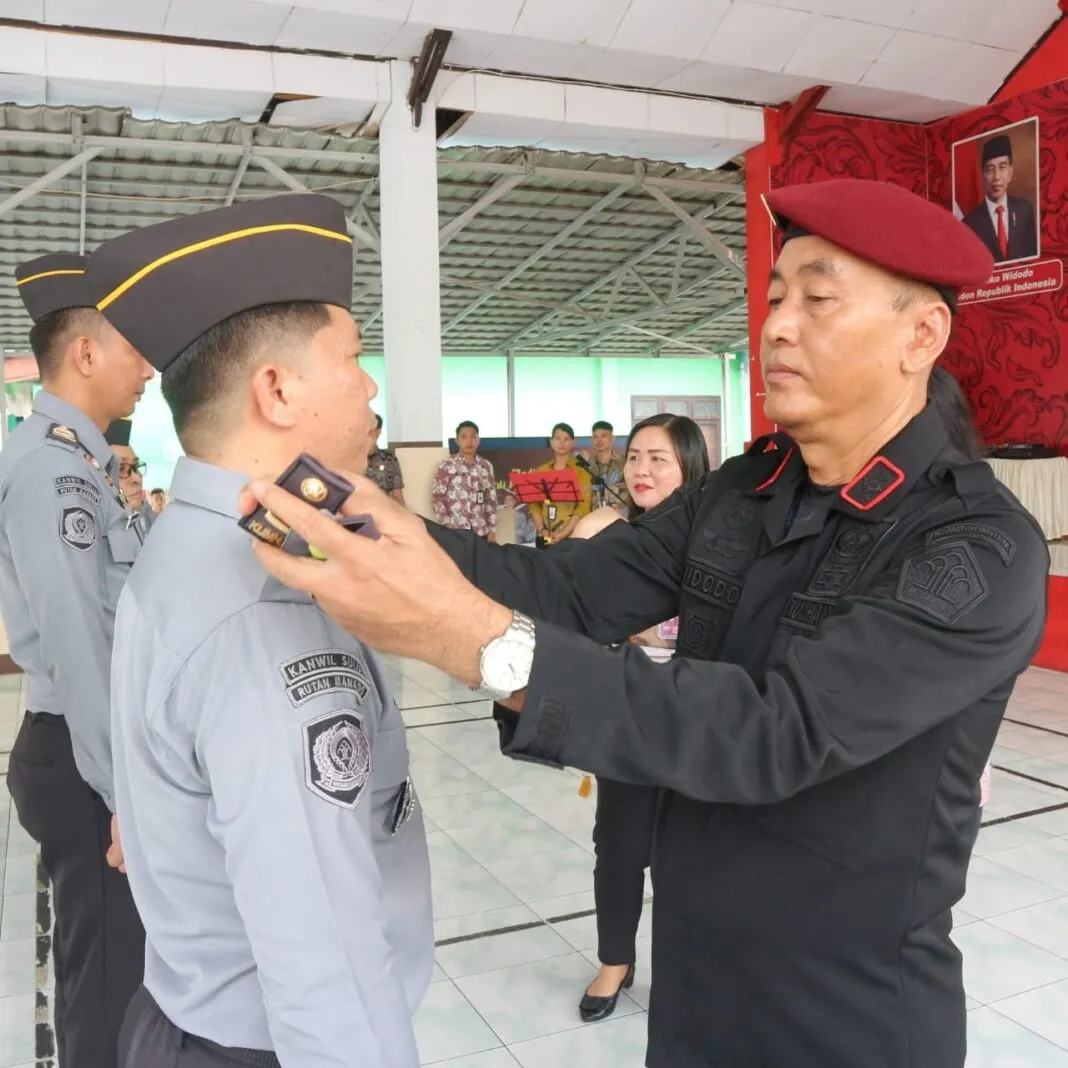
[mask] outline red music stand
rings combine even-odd
[[[579,503],[583,497],[582,490],[574,470],[569,469],[525,472],[513,471],[508,473],[516,498],[522,503],[530,504],[549,502],[558,504],[565,503]]]

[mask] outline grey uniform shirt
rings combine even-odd
[[[249,536],[236,525],[236,502],[243,476],[185,458],[176,468],[171,504],[156,522],[120,601],[115,636],[113,723],[118,811],[131,887],[147,933],[145,985],[169,1019],[188,1033],[228,1046],[274,1051],[285,1068],[418,1068],[411,1018],[428,986],[433,968],[433,933],[427,846],[421,812],[401,823],[409,773],[405,729],[376,656],[332,623],[310,599],[273,581],[256,562]]]
[[[120,592],[144,537],[136,517],[119,500],[117,463],[100,431],[83,411],[42,390],[36,397],[32,414],[13,431],[0,453],[0,605],[13,659],[28,677],[28,710],[64,716],[70,731],[75,762],[84,780],[114,809],[110,740],[109,675],[115,611]]]

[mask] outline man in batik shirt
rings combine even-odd
[[[496,541],[498,510],[494,471],[488,460],[478,456],[480,440],[479,429],[475,423],[466,420],[457,427],[456,434],[459,452],[442,461],[437,468],[432,493],[435,517],[439,524],[456,530],[469,530],[489,541]]]

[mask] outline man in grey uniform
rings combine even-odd
[[[42,860],[52,885],[54,914],[55,1023],[59,1057],[64,1068],[105,1068],[116,1063],[117,1035],[127,1005],[143,977],[144,936],[125,877],[105,864],[114,805],[110,740],[109,676],[114,615],[119,593],[142,541],[136,515],[127,508],[118,483],[118,463],[110,453],[102,431],[114,419],[130,414],[153,370],[95,309],[79,255],[48,255],[22,265],[16,272],[17,287],[34,324],[30,336],[44,387],[35,399],[33,413],[13,431],[0,456],[0,604],[14,660],[28,677],[28,709],[11,753],[8,781],[20,823],[40,845]]]
[[[134,231],[99,248],[88,267],[104,314],[136,347],[151,353],[184,450],[172,484],[172,503],[157,521],[119,605],[113,675],[114,756],[124,859],[147,932],[145,988],[134,1001],[120,1047],[128,1068],[182,1068],[247,1063],[303,1068],[418,1068],[411,1018],[432,977],[433,936],[426,838],[410,781],[404,726],[376,656],[329,620],[311,599],[282,587],[262,570],[238,521],[237,494],[250,475],[275,477],[305,450],[327,465],[363,468],[375,385],[359,365],[359,334],[350,315],[352,250],[340,204],[325,196],[287,196],[248,203]]]
[[[140,460],[131,444],[132,422],[128,419],[120,419],[112,422],[105,432],[105,438],[114,456],[118,459],[120,484],[130,509],[138,513],[141,532],[145,536],[156,516],[143,489],[143,476],[147,466]]]

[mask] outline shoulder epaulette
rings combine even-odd
[[[81,448],[81,442],[76,432],[70,427],[60,424],[53,423],[49,428],[45,436],[48,441],[56,442],[65,446],[76,449]]]
[[[794,444],[792,439],[786,433],[776,432],[759,437],[752,443],[745,455],[757,455],[772,451],[787,452]]]
[[[976,461],[963,464],[949,464],[945,471],[945,477],[952,479],[958,494],[962,499],[987,497],[997,491],[998,483],[992,468],[984,461]]]

